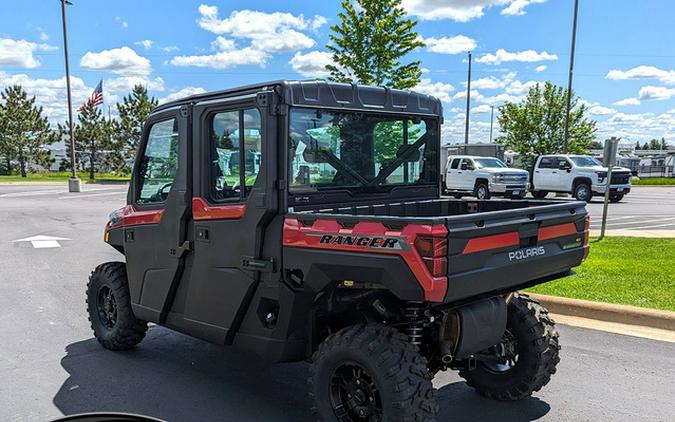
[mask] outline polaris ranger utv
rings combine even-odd
[[[547,384],[559,361],[558,333],[543,307],[517,290],[569,275],[587,256],[589,222],[584,202],[458,200],[441,197],[439,152],[442,115],[440,101],[430,96],[404,91],[316,81],[301,82],[279,81],[189,97],[161,105],[152,112],[145,126],[125,207],[112,213],[105,230],[105,241],[126,256],[126,262],[103,263],[92,272],[87,289],[88,312],[95,336],[107,349],[124,350],[142,341],[149,321],[214,343],[231,346],[273,362],[311,360],[310,392],[320,418],[327,421],[434,421],[437,406],[431,380],[439,370],[455,369],[482,395],[499,400],[520,400]]]

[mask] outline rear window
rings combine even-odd
[[[538,166],[540,168],[554,168],[554,161],[558,161],[553,158],[549,157],[545,157],[541,159]]]

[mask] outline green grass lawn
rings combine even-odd
[[[536,293],[595,301],[630,305],[665,310],[675,311],[675,239],[609,237],[600,242],[591,241],[590,255],[586,262],[576,269],[577,275],[565,278],[531,288],[529,291]]]
[[[25,179],[19,175],[0,175],[0,183],[5,182],[66,182],[70,176],[70,172],[42,172],[38,173],[29,173]],[[119,182],[127,182],[131,179],[129,175],[123,175],[103,173],[96,173],[94,183]],[[78,175],[83,181],[89,183],[89,172],[79,172]]]
[[[632,180],[632,184],[638,186],[656,186],[671,185],[675,185],[675,178],[643,178],[638,180],[634,179]]]

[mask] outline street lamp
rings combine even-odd
[[[68,108],[69,132],[70,139],[71,165],[71,176],[68,183],[69,192],[81,192],[81,182],[76,173],[75,158],[75,151],[73,125],[71,89],[70,82],[67,35],[66,16],[66,5],[73,5],[69,0],[59,0],[61,4],[61,8],[65,63],[66,81]]]
[[[572,36],[571,49],[570,62],[568,83],[565,127],[563,149],[563,153],[568,153],[569,130],[571,106],[571,102],[573,77],[576,37],[579,0],[575,0],[574,8],[573,23]]]

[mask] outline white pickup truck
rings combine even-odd
[[[499,195],[515,199],[522,199],[527,192],[529,175],[527,171],[511,168],[498,159],[493,157],[465,156],[450,156],[446,163],[445,182],[445,190],[457,198],[467,195],[472,195],[480,199],[488,199],[493,195]]]
[[[544,155],[538,157],[535,162],[532,175],[531,186],[532,195],[536,198],[544,198],[549,192],[568,193],[580,201],[590,201],[594,195],[604,195],[607,188],[607,178],[608,168],[593,157],[580,155]],[[631,189],[631,174],[629,169],[618,167],[614,167],[612,174],[612,179],[610,185],[610,201],[619,202]]]

